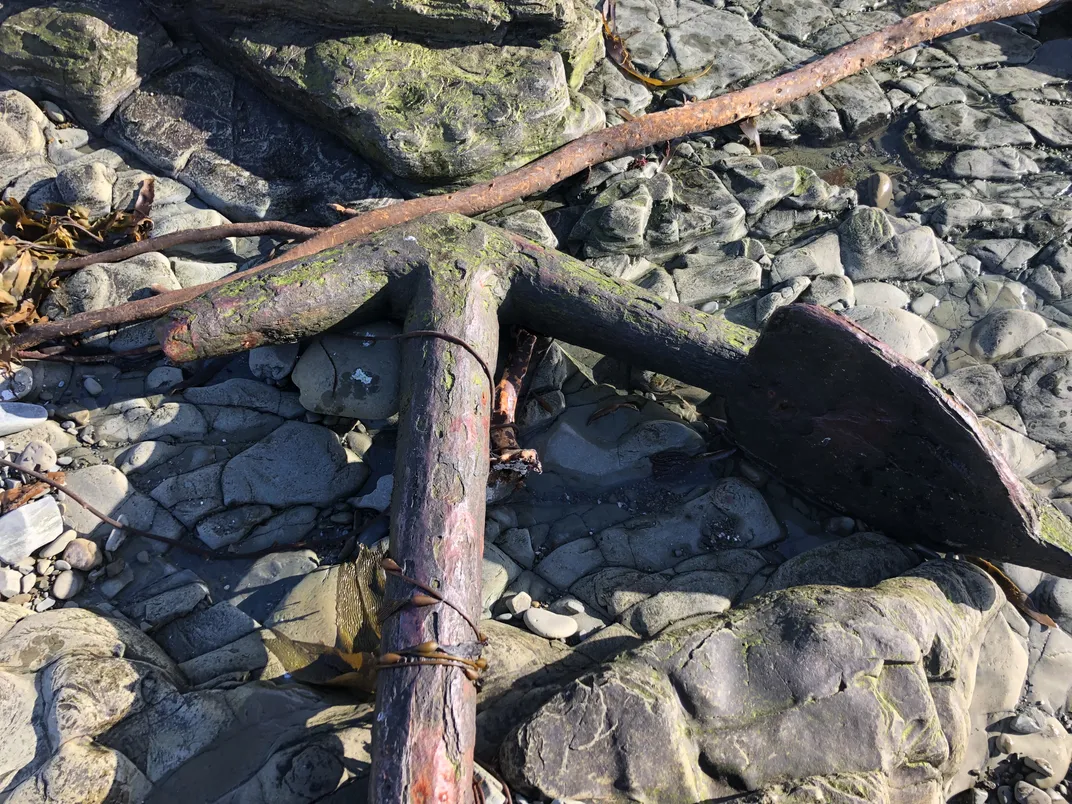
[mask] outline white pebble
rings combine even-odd
[[[519,615],[531,608],[532,602],[531,596],[526,592],[519,592],[505,600],[504,605],[510,617]]]
[[[81,575],[71,570],[66,570],[58,575],[55,580],[52,587],[52,594],[56,599],[65,600],[72,598],[82,589],[84,583]]]
[[[575,634],[578,630],[578,623],[571,617],[557,614],[546,609],[529,608],[524,612],[523,619],[525,626],[534,633],[548,639],[565,639]]]

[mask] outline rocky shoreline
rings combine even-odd
[[[724,400],[651,371],[556,341],[536,366],[517,415],[521,445],[538,451],[544,471],[487,508],[482,596],[488,670],[478,697],[478,761],[508,782],[515,801],[1048,802],[1068,799],[1072,744],[1072,580],[1006,563],[1002,568],[1059,628],[1027,620],[981,570],[886,538],[865,523],[803,497],[728,447],[720,430]],[[30,360],[0,380],[0,454],[24,469],[64,473],[67,489],[126,525],[231,554],[235,560],[208,559],[107,526],[63,492],[49,492],[0,516],[0,748],[0,802],[324,802],[365,800],[374,710],[366,695],[296,683],[291,644],[331,645],[370,618],[362,555],[383,548],[391,500],[402,353],[398,342],[367,340],[400,331],[385,319],[189,367],[152,355],[90,363]],[[605,59],[599,11],[582,2],[419,4],[133,0],[16,0],[0,10],[0,184],[1,193],[31,210],[62,202],[101,215],[131,207],[145,178],[154,179],[153,235],[232,222],[279,219],[319,226],[341,219],[331,204],[364,210],[501,174],[594,129],[752,84],[920,9],[921,4],[810,0],[622,0],[615,21],[639,71],[667,80],[712,66],[700,79],[655,94]],[[736,125],[602,164],[548,192],[479,217],[669,299],[759,330],[777,308],[800,300],[835,310],[926,369],[976,413],[1014,470],[1072,516],[1068,375],[1072,343],[1072,19],[1067,6],[966,31],[915,49],[756,121],[761,153]],[[55,319],[220,278],[266,258],[278,244],[263,236],[189,245],[84,269],[58,281],[41,313]],[[83,349],[112,355],[157,343],[151,321],[85,337]],[[485,801],[505,802],[501,782],[479,769]],[[3,469],[7,493],[31,484],[25,474]],[[696,458],[660,469],[667,451]]]

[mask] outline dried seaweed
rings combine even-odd
[[[642,73],[636,68],[623,38],[617,33],[615,0],[605,0],[602,12],[602,20],[607,56],[623,71],[652,89],[667,89],[689,83],[707,74],[715,62],[710,63],[702,70],[691,74],[668,80],[659,79]]]
[[[132,209],[116,211],[94,217],[82,206],[48,202],[42,211],[28,210],[15,197],[0,201],[0,364],[8,364],[10,357],[9,342],[20,326],[28,326],[43,320],[37,309],[55,284],[54,271],[57,259],[63,256],[81,255],[110,248],[123,243],[140,241],[148,237],[153,225],[150,215],[154,196],[154,181],[150,178],[143,181]]]

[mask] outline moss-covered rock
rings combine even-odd
[[[323,30],[297,29],[294,24],[268,22],[256,25],[201,24],[202,35],[221,54],[286,107],[327,127],[366,157],[382,165],[402,179],[421,184],[443,184],[491,177],[523,164],[603,124],[603,113],[593,102],[571,92],[562,55],[554,50],[485,44],[439,48],[393,38],[386,34],[329,37]],[[577,54],[583,63],[593,57]]]
[[[976,662],[980,645],[1006,601],[990,578],[965,562],[935,561],[867,590],[830,586],[803,586],[771,593],[724,614],[688,620],[567,687],[506,738],[501,754],[502,767],[511,784],[546,795],[604,802],[700,801],[764,790],[767,803],[812,800],[792,793],[800,784],[832,791],[848,786],[858,795],[822,800],[944,802],[945,787],[965,759],[968,713],[976,693]]]
[[[434,36],[438,38],[464,37],[471,39],[473,34],[488,34],[500,31],[507,24],[516,22],[549,30],[556,30],[573,21],[576,15],[572,0],[468,0],[464,3],[450,0],[211,0],[205,6],[224,13],[262,17],[266,15],[301,22],[311,21],[348,30],[390,30]]]
[[[158,22],[136,0],[73,0],[40,3],[19,2],[5,5],[0,12],[0,71],[7,83],[31,95],[46,95],[67,106],[85,126],[98,127],[109,117],[118,104],[149,75],[181,57]]]

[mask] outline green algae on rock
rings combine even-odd
[[[33,95],[44,94],[66,104],[85,125],[96,127],[103,123],[123,99],[136,89],[147,76],[177,60],[181,55],[158,22],[136,2],[90,2],[74,4],[54,2],[32,5],[28,3],[7,4],[0,11],[0,71],[11,86]]]
[[[229,36],[203,26],[203,32],[242,72],[287,108],[318,121],[367,158],[383,166],[400,179],[425,185],[486,179],[519,166],[603,125],[603,112],[590,100],[571,91],[562,55],[550,50],[486,44],[438,48],[395,39],[385,34],[326,37],[323,31],[296,30],[294,24],[267,24],[233,28]]]

